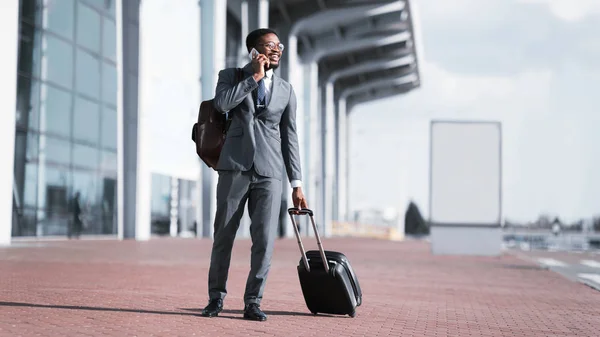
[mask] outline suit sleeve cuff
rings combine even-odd
[[[302,181],[300,180],[292,180],[291,183],[291,187],[294,188],[298,187],[302,187]]]

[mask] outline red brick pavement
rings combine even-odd
[[[311,315],[304,304],[296,271],[299,255],[295,240],[278,241],[262,307],[269,315],[268,322],[253,322],[242,320],[242,296],[249,265],[249,240],[239,240],[235,245],[225,310],[220,317],[209,319],[198,316],[200,310],[206,303],[207,268],[211,241],[207,240],[175,239],[156,239],[148,242],[90,241],[45,242],[25,247],[20,244],[7,248],[0,248],[0,336],[307,336],[600,336],[600,293],[508,254],[497,258],[432,256],[427,243],[410,241],[404,242],[335,238],[324,241],[326,249],[342,251],[348,255],[359,277],[364,294],[363,305],[358,308],[356,317]],[[310,250],[316,245],[305,242]]]

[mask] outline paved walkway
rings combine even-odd
[[[242,319],[242,296],[249,265],[250,242],[246,240],[236,242],[229,282],[229,296],[225,303],[226,310],[220,317],[210,319],[197,316],[206,302],[207,269],[211,242],[207,240],[177,239],[157,239],[147,242],[124,241],[74,241],[22,244],[0,249],[0,336],[332,336],[594,336],[600,336],[600,292],[532,263],[511,255],[496,258],[431,256],[428,243],[411,241],[403,242],[337,238],[324,241],[326,249],[344,251],[351,260],[360,280],[364,295],[356,317],[311,315],[304,304],[296,270],[299,254],[295,240],[278,241],[262,308],[269,314],[268,322],[250,322]],[[309,249],[315,247],[313,243],[305,242]]]

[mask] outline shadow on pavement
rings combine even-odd
[[[274,311],[264,310],[265,315],[282,316],[315,316],[310,313],[301,312],[279,311]],[[230,314],[243,315],[243,310],[224,309],[221,313],[224,314]],[[201,308],[180,308],[180,310],[183,310],[196,312],[199,314],[203,309]],[[237,318],[239,317],[225,316],[221,316],[227,318]],[[326,315],[321,315],[324,316]]]
[[[31,303],[9,302],[0,302],[0,306],[21,307],[43,308],[54,309],[80,310],[103,311],[126,312],[148,314],[175,315],[201,316],[199,314],[193,313],[182,312],[172,311],[163,311],[149,310],[137,309],[115,308],[100,307],[82,306],[54,305],[35,304]]]

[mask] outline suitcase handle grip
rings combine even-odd
[[[305,215],[313,216],[313,211],[309,209],[300,209],[295,207],[293,208],[289,208],[288,211],[289,214],[304,215]]]
[[[294,215],[309,215],[311,222],[316,238],[318,246],[325,270],[329,274],[329,267],[328,262],[320,238],[314,218],[313,211],[309,209],[289,208],[288,211],[294,230],[300,250],[302,254],[302,259],[304,264],[307,271],[310,272],[310,268],[306,254],[300,235],[299,231],[298,226],[295,220]]]

